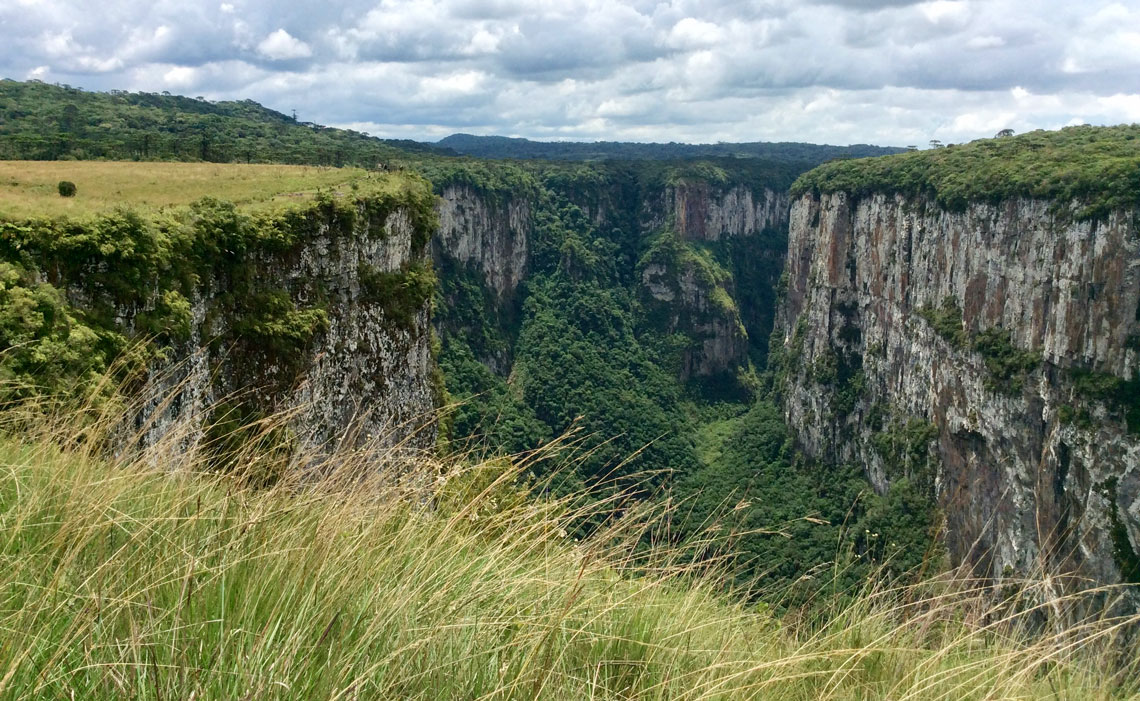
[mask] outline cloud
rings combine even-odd
[[[1080,122],[1103,123],[1140,120],[1140,12],[1133,2],[1037,0],[392,0],[286,3],[265,0],[115,0],[94,12],[81,0],[0,1],[0,23],[8,40],[0,44],[0,75],[70,83],[90,89],[168,90],[220,99],[252,98],[310,121],[354,127],[384,136],[435,138],[458,130],[546,138],[712,141],[799,140],[839,143],[925,144],[931,137],[952,143],[993,134],[998,124],[1020,131]]]
[[[312,57],[312,50],[306,43],[292,36],[284,29],[279,28],[264,38],[257,46],[258,52],[271,60],[278,61]]]

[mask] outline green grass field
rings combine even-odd
[[[141,212],[183,206],[207,196],[232,202],[247,211],[308,199],[318,190],[348,193],[353,190],[398,186],[401,178],[396,175],[370,173],[358,168],[331,168],[305,166],[183,163],[64,161],[0,161],[0,218],[61,217],[80,218],[124,205]],[[60,197],[57,187],[61,180],[75,182],[78,193],[73,197]]]
[[[892,590],[870,589],[812,621],[774,614],[723,589],[714,569],[696,571],[687,562],[683,545],[644,549],[644,536],[661,514],[615,510],[600,531],[577,540],[567,535],[576,516],[571,503],[521,497],[502,461],[465,467],[426,459],[406,464],[399,481],[362,466],[358,455],[341,455],[323,481],[285,481],[270,490],[252,490],[239,480],[201,471],[194,455],[161,449],[127,460],[101,457],[89,423],[78,443],[71,418],[42,431],[0,416],[6,429],[0,439],[0,699],[755,699],[1108,699],[1133,697],[1136,659],[1110,644],[1127,621],[1104,619],[1042,630],[1025,626],[1026,610],[1041,605],[1058,612],[1070,603],[1062,598],[1034,604],[1049,589],[1029,583],[1028,595],[996,600],[987,586],[948,582]]]

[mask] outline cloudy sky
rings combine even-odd
[[[342,2],[257,0],[0,0],[0,76],[65,83],[89,89],[162,90],[217,100],[249,98],[307,121],[354,128],[380,136],[433,140],[457,131],[548,139],[712,142],[773,140],[900,145],[966,141],[1009,127],[1021,131],[1080,123],[1140,122],[1140,0],[930,0],[349,0]]]

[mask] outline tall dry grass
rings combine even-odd
[[[710,543],[645,545],[664,516],[663,507],[607,499],[557,499],[521,494],[515,479],[530,459],[558,460],[557,452],[485,461],[437,459],[377,445],[340,449],[330,458],[252,452],[230,456],[236,474],[217,474],[210,445],[173,432],[157,445],[123,438],[123,404],[103,401],[89,407],[4,413],[0,452],[0,697],[18,699],[372,699],[376,698],[821,699],[1110,699],[1136,696],[1136,662],[1121,636],[1136,620],[1103,614],[1079,618],[1057,630],[1042,626],[1034,610],[1079,609],[1080,597],[1054,595],[1047,581],[1026,582],[998,597],[989,583],[951,577],[910,587],[875,585],[810,624],[798,624],[725,591],[714,563],[693,564],[689,555]],[[276,481],[264,488],[266,460],[287,463]],[[601,525],[578,540],[570,535],[583,520]],[[280,428],[280,416],[256,428],[265,437]]]

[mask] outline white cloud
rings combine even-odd
[[[667,43],[671,48],[686,49],[705,48],[714,46],[723,40],[723,34],[718,25],[691,17],[686,17],[675,24],[671,29],[667,38]]]
[[[1005,45],[1005,40],[999,36],[991,35],[984,35],[971,38],[967,43],[968,48],[978,50],[996,48],[1001,47]]]
[[[194,68],[183,66],[176,66],[171,68],[163,74],[163,80],[168,87],[176,89],[183,89],[193,86],[198,76],[198,71]]]
[[[312,57],[312,51],[308,44],[292,36],[284,29],[279,28],[264,38],[257,46],[258,52],[272,60],[285,60]]]
[[[243,0],[115,0],[92,12],[88,0],[0,1],[0,21],[8,40],[0,44],[0,75],[40,77],[93,89],[171,90],[221,99],[256,99],[278,110],[297,109],[302,119],[331,124],[361,124],[377,135],[432,138],[456,131],[557,138],[711,141],[794,140],[896,144],[967,141],[1007,127],[1020,131],[1062,126],[1074,120],[1099,124],[1140,119],[1140,9],[1134,0],[926,0],[460,0],[342,0],[322,4]]]

